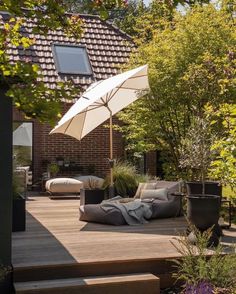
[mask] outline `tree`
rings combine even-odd
[[[119,10],[124,11],[129,4],[129,2],[125,0],[102,0],[104,1],[98,0],[97,1],[91,0],[63,0],[66,10],[66,11],[70,12],[94,14],[99,14],[101,18],[106,19],[108,19],[110,15],[111,11],[117,11],[115,10],[121,11]]]
[[[156,27],[160,27],[163,17],[167,18],[171,20],[174,12],[178,5],[182,5],[184,7],[188,7],[197,4],[209,3],[209,0],[177,0],[173,1],[165,0],[155,0],[151,1],[149,5],[145,5],[142,0],[131,0],[133,1],[128,1],[126,9],[120,10],[116,13],[117,10],[110,14],[112,19],[114,19],[114,23],[125,32],[134,37],[134,38],[138,44],[142,44],[147,39],[149,42]]]
[[[145,42],[138,49],[131,59],[130,66],[149,63],[149,80],[151,88],[150,94],[127,109],[120,115],[120,119],[126,124],[121,128],[126,137],[129,149],[142,152],[150,150],[162,150],[166,157],[166,165],[172,175],[182,173],[179,164],[179,150],[181,146],[181,139],[185,137],[188,129],[194,116],[202,117],[207,102],[216,110],[222,102],[235,103],[235,64],[236,60],[235,49],[236,38],[234,20],[224,8],[218,10],[212,5],[197,6],[187,11],[185,16],[175,12],[172,20],[163,18],[161,26],[155,28],[149,41],[144,37]]]
[[[208,174],[209,167],[214,157],[214,152],[211,147],[215,139],[215,135],[212,131],[209,119],[205,114],[203,117],[194,117],[186,135],[181,141],[181,149],[179,150],[180,156],[179,160],[181,169],[182,167],[185,172],[186,180],[196,181],[196,180],[202,183],[202,194],[205,195],[205,182],[207,178]]]

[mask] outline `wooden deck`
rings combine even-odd
[[[14,277],[16,281],[24,281],[26,278],[30,280],[39,279],[65,277],[70,277],[115,274],[127,274],[137,272],[149,272],[162,277],[161,282],[163,286],[167,270],[169,275],[169,267],[168,263],[173,259],[179,256],[175,248],[171,242],[176,242],[175,238],[185,231],[186,227],[186,220],[182,217],[178,218],[162,219],[152,221],[145,225],[133,226],[113,226],[82,222],[78,220],[79,200],[65,199],[50,200],[48,197],[30,197],[27,203],[27,223],[25,232],[13,233],[13,257]],[[236,236],[235,228],[230,231],[226,231],[225,242],[235,242]]]
[[[78,220],[79,200],[51,200],[46,197],[31,198],[27,203],[27,220],[26,231],[13,234],[13,266],[39,265],[65,263],[76,263],[109,261],[134,259],[164,258],[177,256],[176,250],[170,242],[175,237],[185,230],[186,224],[184,218],[179,218],[156,220],[149,222],[148,224],[136,226],[114,226],[82,222]]]

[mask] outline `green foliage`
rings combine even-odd
[[[88,13],[91,14],[99,14],[102,19],[106,19],[108,18],[111,11],[117,10],[121,10],[125,9],[127,5],[127,1],[123,0],[102,0],[104,1],[98,0],[63,0],[65,7],[66,10],[70,12]]]
[[[58,165],[56,164],[58,163],[50,163],[48,166],[48,171],[54,175],[56,175],[59,171],[60,170]]]
[[[233,248],[235,253],[228,254],[224,254],[222,246],[220,245],[213,251],[209,252],[207,248],[211,235],[211,229],[208,230],[202,233],[195,228],[193,228],[194,232],[196,236],[196,245],[192,245],[189,241],[186,235],[181,237],[177,239],[177,244],[172,242],[173,245],[182,256],[181,260],[176,261],[177,267],[177,271],[174,275],[177,279],[185,283],[185,286],[193,285],[197,285],[202,282],[206,282],[213,286],[217,288],[224,288],[233,292],[224,292],[227,293],[234,293],[236,285],[236,259],[235,248]]]
[[[76,23],[71,15],[71,17],[66,17],[65,12],[64,6],[62,0],[27,0],[29,1],[21,0],[0,0],[0,10],[8,12],[15,16],[20,17],[20,22],[24,22],[26,20],[30,18],[35,19],[36,25],[33,29],[33,33],[39,33],[46,34],[49,29],[55,30],[59,27],[63,27],[66,33],[70,35],[73,31],[75,37],[79,37],[78,33],[81,34],[81,22],[78,18]]]
[[[134,196],[139,183],[140,182],[145,182],[149,179],[147,175],[142,175],[138,174],[136,168],[131,164],[127,162],[119,161],[117,161],[114,166],[113,171],[114,182],[115,192],[119,195],[124,197],[133,196]],[[104,184],[104,188],[108,187],[110,183],[110,175],[106,177]]]
[[[220,125],[222,136],[217,140],[213,144],[211,150],[217,153],[217,157],[211,164],[210,174],[213,179],[220,180],[223,185],[229,185],[234,191],[236,188],[236,104],[232,105],[228,104],[222,104],[220,108],[215,111],[216,112],[209,111],[212,118],[212,124],[215,125],[220,118]],[[218,120],[214,119],[218,117]]]
[[[229,13],[224,9],[216,9],[213,5],[195,6],[187,11],[185,16],[175,12],[171,20],[163,16],[161,26],[156,26],[152,31],[152,37],[141,44],[131,59],[129,66],[132,67],[143,64],[148,63],[149,67],[149,79],[151,90],[150,94],[136,102],[120,114],[120,119],[125,123],[121,129],[125,135],[128,144],[127,148],[134,151],[144,152],[151,150],[168,150],[168,156],[175,173],[182,175],[179,166],[179,152],[181,141],[186,135],[194,116],[202,116],[207,102],[216,110],[224,102],[231,104],[235,103],[236,87],[235,88],[236,38],[234,21]]]
[[[145,5],[143,0],[132,0],[127,2],[127,6],[122,10],[115,10],[110,13],[110,18],[114,19],[115,24],[124,31],[133,37],[137,44],[141,44],[152,39],[155,29],[162,26],[162,19],[163,17],[170,20],[173,18],[173,13],[176,8],[179,4],[189,6],[197,4],[209,3],[209,0],[177,0],[173,1],[165,0],[156,0],[150,1],[150,4]]]
[[[236,196],[235,191],[234,191],[229,187],[231,186],[224,186],[222,190],[222,195],[225,197],[232,199],[234,198],[235,200],[236,203]]]

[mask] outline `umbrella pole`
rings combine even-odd
[[[109,194],[109,198],[115,197],[114,196],[114,186],[113,169],[114,165],[113,152],[113,132],[112,123],[113,125],[112,118],[112,112],[108,107],[108,109],[110,113],[110,157],[109,161],[110,165],[110,181]]]

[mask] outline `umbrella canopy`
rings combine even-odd
[[[13,133],[13,145],[22,146],[32,146],[32,124],[30,123],[22,123],[18,128],[17,127]]]
[[[148,66],[146,65],[125,72],[104,80],[93,83],[82,95],[78,100],[61,119],[56,126],[49,134],[58,133],[62,133],[73,137],[80,140],[86,135],[102,123],[108,119],[110,119],[110,160],[113,161],[113,150],[112,127],[112,116],[145,94],[149,88],[147,73]],[[111,185],[113,184],[112,165],[111,167]]]

